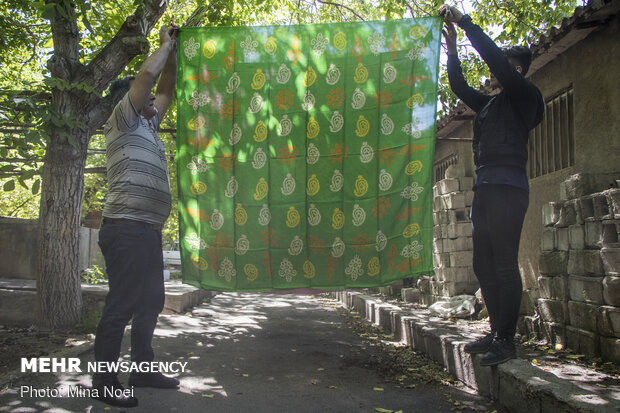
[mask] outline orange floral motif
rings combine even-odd
[[[414,73],[405,78],[400,81],[401,84],[405,84],[409,86],[413,86],[413,85],[422,81],[428,80],[431,78],[430,77],[417,74]]]
[[[191,208],[184,208],[191,216],[199,221],[199,222],[208,221],[210,220],[210,216],[204,211],[199,209]]]
[[[371,240],[367,234],[359,232],[359,233],[352,238],[352,242],[351,244],[354,248],[356,252],[358,252],[363,253],[366,249],[370,247],[369,243],[370,245]]]
[[[216,270],[218,266],[220,259],[215,246],[212,246],[207,249],[206,254],[209,259],[210,266],[214,276],[216,275]]]
[[[214,240],[213,242],[217,249],[231,249],[233,244],[232,237],[225,233],[221,232],[215,234]]]
[[[316,254],[324,255],[325,251],[325,242],[317,236],[313,235],[309,235],[307,239],[307,243],[310,250]]]
[[[338,264],[338,258],[333,257],[330,253],[326,260],[327,265],[328,279],[331,279],[337,268]]]
[[[384,146],[378,151],[377,156],[378,160],[379,158],[380,164],[384,164],[383,163],[387,166],[388,166],[395,161],[394,156],[401,154],[391,148]]]
[[[335,164],[335,162],[342,163],[343,161],[347,156],[346,151],[347,153],[348,149],[344,144],[345,143],[340,144],[336,143],[333,148],[330,149],[330,153],[329,157]]]
[[[225,59],[224,60],[227,72],[231,72],[229,71],[234,67],[235,61],[235,43],[233,39],[232,44],[227,53],[227,55]]]
[[[275,246],[279,246],[278,242],[279,242],[280,237],[275,234],[275,230],[271,228],[265,228],[264,230],[260,232],[260,238],[263,243],[267,246]]]
[[[214,141],[209,139],[205,136],[201,135],[197,133],[197,135],[195,138],[187,140],[187,143],[200,149],[203,150],[209,147],[214,144]]]
[[[269,251],[265,251],[264,255],[263,253],[263,258],[261,262],[267,271],[268,274],[271,280],[272,277],[272,272],[273,260],[270,255]]]
[[[187,77],[188,81],[189,80],[199,81],[203,85],[208,83],[212,80],[216,79],[218,76],[210,72],[206,69],[205,69],[198,75]]]
[[[229,99],[227,103],[222,105],[222,108],[219,113],[224,120],[228,119],[232,120],[236,116],[239,109],[239,105],[237,101],[230,100]]]
[[[404,273],[405,273],[412,269],[423,261],[422,257],[417,259],[406,259],[404,260],[396,266],[396,268],[399,272]]]
[[[421,151],[428,147],[425,145],[412,145],[408,144],[404,146],[403,147],[400,152],[400,155],[408,155]]]
[[[391,274],[395,266],[396,257],[398,256],[398,250],[393,241],[390,245],[387,255],[388,259],[388,270],[389,274]]]
[[[338,87],[335,89],[331,89],[326,97],[327,101],[327,106],[333,109],[343,106],[345,98],[345,92]]]
[[[392,36],[392,39],[388,46],[388,48],[394,60],[397,56],[400,48],[400,43],[399,43],[396,31],[395,29]]]
[[[385,88],[374,95],[374,103],[380,107],[378,108],[387,108],[390,102],[391,104],[392,100],[392,93],[388,92]]]
[[[395,217],[396,220],[407,221],[408,217],[420,211],[424,207],[414,207],[408,208],[410,207],[405,207],[403,210],[398,213]]]
[[[275,97],[275,104],[278,109],[283,110],[287,110],[294,105],[294,95],[288,90],[281,91],[281,89]]]
[[[388,211],[391,207],[390,199],[384,196],[380,196],[375,202],[375,206],[371,209],[372,212],[375,217],[382,218]]]
[[[279,149],[280,153],[277,158],[280,159],[282,164],[286,163],[289,165],[291,165],[293,161],[296,161],[299,154],[299,152],[295,147],[294,145],[288,145]]]
[[[219,158],[220,163],[219,166],[220,167],[224,169],[224,171],[232,171],[237,162],[236,158],[238,157],[232,153],[233,152],[229,153],[224,152],[222,157]]]
[[[297,62],[301,55],[300,47],[300,43],[297,33],[293,39],[293,43],[287,55],[293,62],[293,66],[296,66]]]
[[[356,33],[355,37],[356,37],[353,48],[352,47],[352,52],[357,61],[361,63],[362,58],[365,52],[364,51],[361,40],[360,39],[358,34]]]

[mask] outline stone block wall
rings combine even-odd
[[[574,176],[563,183],[561,193],[564,200],[547,204],[542,211],[544,229],[541,235],[541,251],[539,259],[538,296],[535,310],[537,314],[524,317],[520,325],[523,333],[544,338],[551,344],[559,345],[589,356],[602,356],[605,360],[620,361],[620,187],[587,195]]]

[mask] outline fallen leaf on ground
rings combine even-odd
[[[373,390],[376,391],[384,391],[384,388],[376,387],[374,387]]]
[[[202,394],[202,397],[207,398],[214,398],[214,395],[212,394]]]

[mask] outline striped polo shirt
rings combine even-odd
[[[171,198],[169,178],[164,144],[157,135],[160,122],[159,113],[149,120],[141,116],[134,107],[127,92],[114,109],[104,128],[106,143],[108,194],[103,212],[103,217],[129,219],[163,225],[168,218],[171,208]]]

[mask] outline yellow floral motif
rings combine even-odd
[[[289,228],[293,228],[297,226],[299,224],[300,220],[300,215],[298,211],[296,210],[294,206],[290,206],[288,213],[287,211],[287,217],[286,224]]]
[[[205,57],[210,59],[211,58],[215,55],[216,49],[216,41],[214,40],[208,40],[203,46],[203,53]]]
[[[320,130],[320,126],[318,122],[313,118],[315,117],[310,117],[310,118],[307,125],[307,138],[310,139],[316,138],[318,135]]]
[[[368,263],[368,275],[372,277],[380,273],[380,265],[379,258],[375,256],[376,257],[372,257]]]
[[[345,218],[344,214],[339,208],[335,208],[332,217],[332,226],[335,230],[339,230],[343,228],[345,220]]]
[[[275,53],[277,49],[277,39],[271,36],[268,36],[265,43],[264,48],[267,54],[271,55],[275,54]]]
[[[246,224],[248,217],[246,210],[242,207],[242,204],[238,203],[235,209],[234,215],[236,224],[241,226]]]
[[[307,193],[309,196],[313,196],[317,194],[318,193],[320,188],[320,184],[318,179],[316,176],[316,174],[312,174],[310,178],[307,183]]]
[[[407,226],[403,232],[403,237],[406,238],[410,238],[415,235],[419,234],[420,230],[420,226],[416,223],[412,223]]]
[[[302,268],[304,273],[304,277],[309,279],[314,278],[316,274],[315,271],[315,267],[310,260],[306,260],[303,265]]]
[[[354,81],[357,83],[365,83],[368,78],[368,72],[367,68],[363,65],[361,61],[359,61],[355,71]]]
[[[370,129],[370,124],[368,120],[362,115],[360,115],[358,119],[356,124],[356,128],[355,133],[356,131],[357,136],[362,137],[366,136],[368,133]]]
[[[256,266],[252,264],[245,264],[244,267],[244,273],[246,274],[247,278],[249,281],[253,281],[257,279],[258,275],[258,270]]]
[[[364,195],[365,195],[368,190],[368,185],[369,187],[367,180],[361,175],[359,175],[355,182],[355,187],[354,192],[355,196],[360,197]]]
[[[345,33],[341,32],[339,32],[334,35],[333,43],[335,48],[340,51],[344,50],[347,46],[347,42]]]
[[[204,271],[208,269],[208,262],[204,258],[197,256],[191,256],[191,261],[194,266],[201,271]]]
[[[254,197],[255,200],[261,200],[266,197],[266,196],[268,192],[268,185],[264,178],[261,177],[258,183],[257,183],[255,192]]]
[[[191,184],[190,187],[191,192],[195,194],[196,195],[200,195],[207,191],[207,185],[203,182],[199,181]]]
[[[408,175],[411,175],[422,170],[423,166],[423,164],[420,160],[417,160],[409,162],[405,169],[405,173]]]
[[[263,87],[266,81],[266,77],[264,73],[263,73],[261,69],[257,69],[257,70],[253,76],[251,86],[254,90],[257,90]]]
[[[303,81],[303,84],[305,87],[309,87],[316,81],[317,75],[314,69],[310,66],[309,66],[305,73]]]
[[[188,128],[192,130],[198,130],[204,126],[206,122],[205,118],[204,117],[199,115],[195,119],[191,119],[188,123]]]
[[[253,137],[256,142],[261,142],[265,140],[267,136],[268,132],[268,130],[266,126],[262,120],[260,121],[259,121],[255,129],[255,133]]]
[[[425,27],[421,26],[415,26],[411,28],[409,32],[409,36],[415,40],[418,40],[423,38],[427,35],[428,31]]]
[[[422,106],[423,102],[424,104],[424,99],[422,95],[420,94],[414,94],[407,100],[406,104],[409,109],[413,109],[416,107]]]

